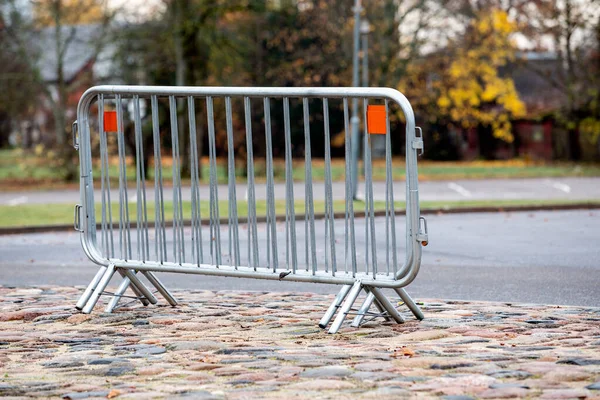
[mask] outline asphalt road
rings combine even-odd
[[[428,216],[430,245],[424,248],[422,268],[418,277],[406,290],[416,298],[434,298],[594,306],[600,306],[600,211],[549,211],[541,212],[462,214]],[[86,285],[98,269],[87,259],[80,248],[78,232],[0,236],[0,284],[17,286],[43,284],[70,285]],[[337,287],[325,285],[170,274],[160,274],[160,278],[171,288],[287,291],[291,290],[335,293]],[[317,253],[322,253],[325,242],[320,234],[317,240]],[[397,224],[399,233],[403,231],[404,218],[399,216]],[[363,222],[357,221],[357,232],[364,231]],[[264,239],[264,226],[259,226],[259,238]],[[335,229],[343,234],[343,220]],[[378,247],[385,246],[385,241],[382,237],[378,242]],[[242,241],[241,248],[245,249],[246,244]],[[378,225],[385,221],[379,218]],[[118,284],[116,278],[111,285]]]
[[[600,199],[600,178],[572,178],[565,178],[474,180],[438,181],[427,181],[419,182],[420,201],[499,200],[550,199],[595,200]],[[73,190],[59,190],[61,191],[11,192],[0,193],[0,205],[6,205],[17,206],[23,204],[75,203],[79,202],[79,191]],[[345,195],[345,182],[334,182],[333,193],[335,199],[343,200]],[[394,182],[394,195],[397,200],[405,200],[405,182]],[[384,182],[374,182],[375,200],[385,200],[385,191]],[[315,199],[324,199],[324,184],[316,183],[313,188]],[[281,199],[285,199],[285,184],[281,183],[275,185],[275,197]],[[295,183],[294,192],[296,198],[304,198],[304,183]],[[257,184],[256,189],[256,199],[266,199],[265,185]],[[228,189],[226,185],[219,185],[219,199],[227,198]],[[131,184],[129,189],[130,201],[135,201],[135,184]],[[200,195],[204,199],[208,199],[208,186],[202,185]],[[240,198],[246,190],[246,185],[238,184],[237,193]],[[183,187],[183,199],[191,198],[189,187]],[[154,199],[153,187],[148,187],[147,198]],[[166,189],[165,196],[169,199],[172,193],[172,189]],[[118,192],[113,189],[113,199],[118,199]],[[96,191],[96,198],[100,198],[100,192]],[[364,189],[359,186],[359,192]]]

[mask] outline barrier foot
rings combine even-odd
[[[135,285],[132,285],[129,279],[126,275],[122,270],[118,270],[123,278],[128,280],[129,282],[128,286],[129,286],[136,296],[144,306],[148,306],[150,303],[149,301]]]
[[[83,313],[88,314],[92,311],[98,301],[100,296],[103,292],[109,283],[111,279],[116,271],[115,266],[111,264],[107,267],[102,276],[82,310]]]
[[[385,320],[386,321],[391,321],[391,319],[388,315],[386,311],[378,300],[375,297],[374,303],[379,312]]]
[[[352,286],[350,285],[344,285],[336,296],[334,300],[322,318],[319,323],[319,328],[325,329],[330,322],[340,305],[347,295],[350,290]]]
[[[132,287],[136,287],[147,300],[152,304],[158,303],[156,298],[150,291],[142,281],[137,277],[136,273],[129,269],[122,269],[127,278],[129,278]]]
[[[399,296],[404,302],[418,320],[422,320],[424,319],[424,315],[419,307],[403,288],[396,288],[395,290]]]
[[[367,292],[367,296],[361,307],[358,311],[356,316],[350,326],[357,328],[360,326],[366,315],[368,315],[369,310],[374,303],[379,312],[379,316],[383,317],[386,321],[390,321],[390,318],[388,317],[386,312],[381,305],[367,287],[364,287],[365,291]]]
[[[76,309],[81,311],[89,300],[93,292],[97,286],[100,280],[106,271],[108,267],[102,266],[87,287],[81,296],[76,304]]]
[[[346,299],[340,309],[328,332],[328,333],[332,334],[337,333],[342,324],[349,312],[352,306],[359,294],[362,288],[362,284],[359,280],[352,285]]]
[[[147,271],[141,272],[148,280],[158,291],[165,299],[171,306],[175,306],[179,303],[177,301],[169,291],[155,275],[154,273]]]
[[[119,269],[119,272],[124,279],[106,307],[105,310],[106,313],[112,313],[129,286],[134,293],[134,294],[140,301],[144,306],[148,306],[150,303],[148,300],[137,287],[131,284],[131,282],[123,270]],[[146,273],[143,274],[147,277]]]
[[[370,290],[383,308],[387,311],[388,315],[398,323],[405,323],[404,318],[400,314],[395,307],[387,298],[379,288],[374,287],[370,287]]]

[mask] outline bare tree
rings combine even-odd
[[[600,67],[597,61],[599,50],[600,0],[540,0],[530,3],[530,11],[524,30],[535,45],[534,49],[555,53],[557,58],[556,67],[551,71],[539,67],[532,63],[528,63],[527,67],[539,75],[562,95],[563,105],[557,113],[557,120],[566,129],[568,150],[567,157],[574,160],[581,159],[582,151],[580,133],[586,131],[586,121],[592,120],[592,133],[598,143],[598,124],[594,122],[600,120],[600,114],[597,105],[600,100]]]
[[[10,18],[6,25],[6,30],[14,46],[18,49],[31,74],[53,114],[55,158],[55,166],[61,169],[64,179],[70,180],[76,177],[76,165],[73,161],[73,153],[67,140],[71,132],[67,117],[70,86],[66,72],[70,51],[78,41],[82,40],[78,25],[82,23],[93,23],[93,32],[88,32],[85,45],[91,58],[88,62],[93,63],[105,44],[106,30],[113,14],[107,10],[106,0],[31,0],[28,4],[30,12],[25,11],[22,3],[15,0],[7,0],[6,6]],[[48,68],[47,64],[51,64],[51,73],[44,73],[43,68]]]

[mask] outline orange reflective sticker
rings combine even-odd
[[[367,129],[369,134],[386,134],[387,129],[386,116],[386,110],[384,105],[367,105]]]
[[[104,131],[107,132],[117,132],[118,128],[117,127],[117,116],[116,111],[105,111],[104,114],[103,118],[104,124]]]

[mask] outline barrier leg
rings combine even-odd
[[[130,283],[129,279],[126,276],[122,281],[121,283],[108,303],[105,309],[105,313],[112,313],[114,309],[117,305],[121,298],[129,287]]]
[[[386,321],[391,321],[391,319],[388,315],[386,311],[377,299],[375,297],[374,303],[379,312],[379,314],[380,312],[385,320]]]
[[[151,272],[145,271],[141,273],[148,279],[148,280],[159,292],[171,306],[175,306],[179,303],[177,301],[168,290],[156,276]]]
[[[328,332],[328,333],[332,334],[337,333],[342,324],[359,294],[362,288],[362,284],[359,280],[353,284],[350,290],[345,301],[341,307],[337,315]]]
[[[350,285],[344,285],[336,296],[334,300],[324,315],[319,323],[319,328],[325,329],[330,322],[340,305],[347,295],[350,290],[352,286]]]
[[[130,284],[132,283],[130,281],[122,271],[120,271],[122,274],[123,278],[128,280],[128,285],[134,293],[135,295],[140,301],[144,306],[148,306],[150,303],[146,297],[144,297],[140,290],[135,286]]]
[[[403,288],[396,288],[395,290],[399,296],[404,302],[418,320],[422,320],[424,319],[424,315],[419,307]]]
[[[380,289],[375,287],[371,287],[370,289],[383,308],[387,311],[388,315],[392,318],[398,323],[405,323],[404,319],[397,310],[394,306],[387,298]]]
[[[383,318],[387,321],[390,321],[390,319],[387,315],[387,313],[385,310],[370,291],[370,290],[365,287],[366,292],[368,293],[366,298],[363,304],[359,310],[351,325],[353,327],[359,327],[372,305],[374,304]]]
[[[358,328],[363,320],[367,312],[368,312],[372,305],[375,299],[374,295],[369,291],[367,289],[367,296],[365,300],[359,310],[352,323],[351,324],[352,327],[354,327]]]
[[[151,304],[157,304],[157,299],[137,276],[132,270],[128,269],[122,269],[127,278],[129,278],[131,285],[137,288],[141,293]]]
[[[115,266],[111,264],[107,267],[98,283],[82,311],[83,313],[88,314],[92,311],[98,301],[100,296],[103,292],[110,281],[112,277],[116,271]]]
[[[87,287],[81,296],[76,304],[76,309],[81,311],[85,305],[89,300],[94,290],[97,286],[100,280],[106,271],[108,267],[102,266]]]
[[[148,306],[150,304],[147,298],[145,298],[136,286],[132,285],[129,279],[122,270],[119,270],[120,275],[123,277],[123,280],[119,287],[107,305],[105,309],[105,313],[112,313],[128,288],[130,287],[134,294],[140,301],[144,306]]]

